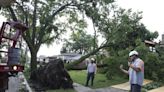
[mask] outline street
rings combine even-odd
[[[32,91],[27,82],[23,74],[24,73],[19,72],[21,73],[18,73],[18,75],[14,77],[10,77],[9,79],[8,86],[8,90],[5,92],[32,92]]]
[[[5,92],[19,92],[20,81],[18,77],[9,77],[8,88],[9,89]]]

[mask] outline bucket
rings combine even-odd
[[[8,51],[8,65],[15,65],[19,64],[20,58],[20,49],[18,48],[9,48]]]

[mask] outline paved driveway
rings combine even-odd
[[[17,73],[19,74],[15,77],[10,77],[9,79],[8,86],[8,90],[5,92],[32,92],[32,91],[27,82],[23,74],[24,73],[19,72],[21,73]]]
[[[130,90],[130,87],[129,82],[124,83],[115,85],[112,86],[112,87],[125,90]],[[153,81],[145,79],[143,85],[145,85],[152,82]]]
[[[78,92],[129,92],[127,91],[115,88],[109,87],[105,88],[93,89],[92,89],[88,87],[86,87],[80,84],[74,83],[73,86],[74,84],[74,89]]]
[[[158,88],[148,91],[149,92],[164,92],[164,86]]]
[[[5,92],[19,92],[20,81],[18,77],[10,77],[9,80],[8,85],[9,83],[8,88],[9,89]]]

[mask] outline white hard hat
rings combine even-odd
[[[96,59],[92,58],[91,57],[91,61],[94,61]]]
[[[129,53],[129,57],[133,55],[138,55],[138,52],[134,50]]]
[[[89,61],[89,58],[84,59],[87,61]]]

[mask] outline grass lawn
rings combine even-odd
[[[125,82],[127,82],[129,80],[121,77],[122,76],[116,76],[112,78],[114,79],[108,80],[104,74],[101,74],[97,73],[95,77],[94,83],[93,87],[90,88],[99,88],[108,87],[112,85],[119,84]],[[80,70],[82,71],[78,70],[80,71],[69,71],[69,73],[74,82],[84,85],[85,85],[86,79],[87,74],[85,70]]]

